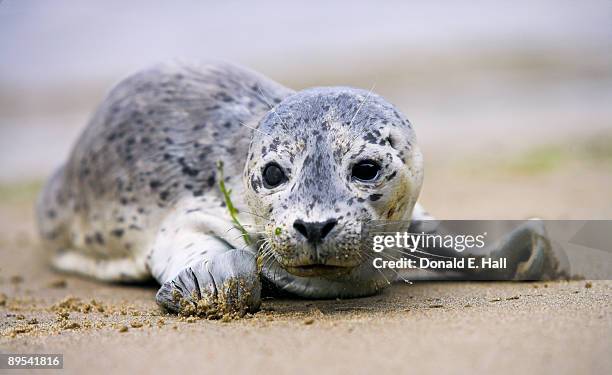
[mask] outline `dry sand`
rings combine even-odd
[[[47,267],[36,240],[31,210],[32,192],[15,189],[0,200],[0,350],[4,352],[64,353],[64,373],[109,373],[186,371],[204,373],[406,373],[497,373],[606,374],[612,371],[612,281],[584,281],[537,283],[467,283],[433,282],[395,285],[380,295],[364,299],[321,301],[270,299],[264,301],[262,311],[246,319],[228,322],[184,319],[164,314],[154,303],[155,285],[111,285],[55,273]],[[610,164],[590,163],[537,172],[494,175],[467,174],[461,169],[452,171],[430,166],[424,200],[432,212],[442,217],[493,217],[520,218],[539,212],[542,216],[555,218],[612,217],[610,207],[600,202],[610,202],[611,175],[605,172]],[[491,204],[499,200],[508,202],[502,205]],[[581,202],[577,206],[570,198]]]

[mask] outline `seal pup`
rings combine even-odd
[[[395,278],[394,271],[374,269],[370,254],[361,247],[366,223],[378,220],[401,220],[417,225],[429,217],[417,202],[423,179],[423,163],[412,125],[393,105],[371,91],[345,87],[319,87],[296,92],[250,70],[230,64],[173,64],[158,65],[124,79],[108,94],[77,141],[66,163],[55,172],[43,189],[37,205],[38,223],[45,247],[52,252],[52,263],[57,269],[109,281],[136,281],[152,277],[162,285],[155,299],[170,311],[199,311],[209,315],[231,311],[240,315],[259,308],[262,284],[306,298],[338,298],[368,296],[379,291]],[[515,277],[542,272],[551,261],[542,229],[534,224],[520,230],[529,234],[519,247],[506,245],[506,253],[518,253],[510,267]],[[443,253],[449,249],[426,249],[430,253]]]

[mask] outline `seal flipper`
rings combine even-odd
[[[163,284],[156,295],[157,302],[168,310],[184,315],[196,315],[211,318],[221,318],[227,314],[241,316],[248,312],[258,311],[261,301],[261,285],[257,271],[255,256],[249,251],[235,249],[216,255],[212,259],[200,261],[193,265],[185,268],[173,279]]]
[[[570,277],[569,264],[561,250],[553,247],[548,238],[544,224],[541,220],[534,219],[526,221],[503,237],[498,243],[494,244],[486,256],[495,259],[505,258],[507,262],[506,270],[478,268],[466,268],[457,276],[449,276],[449,279],[480,280],[541,280],[566,279]],[[449,247],[431,247],[422,249],[424,253],[420,256],[436,258],[440,256],[452,258],[463,257],[484,257],[485,255],[466,254]],[[413,215],[412,222],[409,232],[421,232],[432,233],[423,229],[422,222],[434,219],[419,206]]]
[[[549,240],[543,222],[539,220],[529,220],[511,232],[504,238],[500,242],[496,250],[491,252],[491,257],[496,258],[506,258],[512,271],[512,275],[508,275],[514,280],[545,280],[569,278],[570,274],[569,263],[565,262],[561,254],[556,252]]]

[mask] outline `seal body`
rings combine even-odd
[[[66,163],[55,172],[42,191],[37,207],[40,233],[57,269],[110,281],[133,281],[154,277],[161,285],[156,300],[171,311],[200,311],[208,315],[226,309],[241,313],[259,307],[261,288],[260,275],[276,288],[305,297],[321,298],[358,297],[376,293],[396,278],[393,269],[377,270],[371,262],[372,254],[363,241],[368,225],[383,220],[416,224],[429,217],[417,203],[423,179],[422,159],[412,125],[395,107],[373,92],[345,87],[314,88],[296,92],[254,72],[229,64],[164,64],[145,70],[122,81],[109,93],[77,141]],[[521,235],[521,261],[542,253],[531,236]],[[449,255],[449,249],[423,249]],[[401,257],[391,249],[386,257]]]

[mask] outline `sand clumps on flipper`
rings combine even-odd
[[[218,291],[216,296],[210,292],[199,296],[194,292],[191,297],[187,298],[182,296],[179,291],[175,289],[173,293],[174,302],[179,306],[178,313],[181,317],[190,318],[200,318],[214,320],[229,321],[242,318],[248,313],[255,310],[250,302],[252,296],[247,287],[247,283],[242,279],[230,279],[224,283]]]

